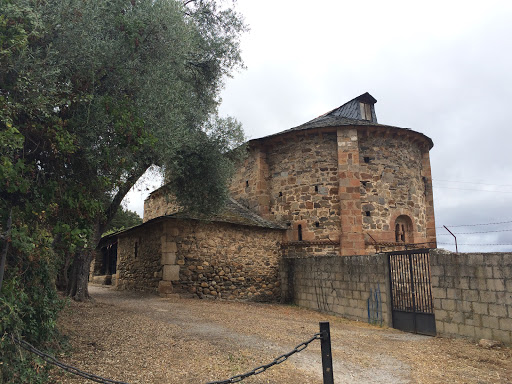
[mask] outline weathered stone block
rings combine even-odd
[[[499,320],[499,328],[504,331],[512,331],[512,319],[510,318],[503,318]]]
[[[452,334],[454,335],[459,334],[458,324],[454,323],[445,323],[444,326],[444,332],[448,334]]]
[[[505,289],[504,280],[500,279],[487,279],[487,286],[489,290],[494,291],[504,291]]]
[[[459,325],[459,333],[460,335],[469,337],[474,338],[475,336],[475,328],[474,326],[466,325]]]
[[[447,287],[446,293],[446,297],[450,299],[460,300],[462,295],[460,289],[448,288]]]
[[[493,329],[492,332],[492,339],[501,341],[505,343],[510,344],[512,341],[511,333],[510,331],[506,331],[495,329]]]
[[[440,299],[444,299],[447,297],[446,294],[446,288],[442,288],[434,287],[436,288],[432,288],[432,292],[433,298]]]
[[[441,300],[441,305],[442,309],[449,311],[452,311],[456,309],[456,303],[454,300],[448,299],[445,299]]]
[[[505,305],[493,304],[489,304],[489,314],[492,316],[503,317],[507,317],[507,308]]]
[[[439,309],[435,311],[435,315],[436,323],[437,325],[437,321],[443,321],[448,320],[448,312],[445,310]]]
[[[161,264],[164,265],[171,265],[175,264],[176,260],[176,253],[172,252],[164,252],[162,253]]]
[[[473,311],[478,314],[484,315],[488,315],[489,313],[489,305],[486,303],[473,302]]]
[[[492,336],[492,330],[487,328],[480,327],[476,327],[475,330],[475,338],[478,339],[490,339]]]
[[[167,252],[176,253],[177,251],[177,247],[176,242],[172,242],[166,241],[162,243],[162,252]]]
[[[160,281],[158,285],[158,292],[161,294],[169,294],[173,292],[173,286],[171,282],[169,281]]]
[[[179,275],[180,267],[176,265],[164,265],[163,268],[163,273],[162,280],[167,281],[179,281]]]
[[[487,328],[494,329],[499,329],[499,318],[492,316],[488,316],[482,315],[482,326]]]
[[[466,301],[471,301],[471,302],[475,301],[479,301],[479,291],[477,290],[464,290],[462,293],[462,299]]]

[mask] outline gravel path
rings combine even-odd
[[[89,303],[72,303],[60,318],[60,327],[69,337],[74,350],[73,355],[61,357],[62,360],[83,370],[105,377],[130,383],[205,383],[209,381],[225,379],[271,361],[276,357],[291,350],[317,332],[320,321],[330,321],[334,364],[335,383],[512,383],[512,352],[509,348],[487,350],[463,340],[453,340],[415,335],[354,322],[292,306],[173,298],[164,299],[152,294],[114,290],[106,287],[90,286],[90,292],[94,300]],[[242,383],[268,383],[293,384],[322,383],[321,372],[320,343],[315,340],[307,349],[293,356],[283,364],[271,368],[262,374],[246,379]],[[55,383],[83,383],[87,381],[55,371],[53,378]]]

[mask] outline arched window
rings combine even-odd
[[[395,241],[405,243],[413,243],[412,226],[412,221],[409,216],[401,215],[396,218],[395,224]]]

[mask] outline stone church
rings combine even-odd
[[[306,257],[366,255],[409,247],[436,247],[435,225],[429,151],[434,146],[431,139],[417,131],[378,123],[375,111],[376,99],[366,92],[335,109],[297,127],[248,142],[248,155],[233,178],[230,189],[231,197],[222,212],[207,222],[179,212],[169,200],[163,187],[153,192],[144,203],[144,222],[139,226],[105,237],[102,242],[103,258],[93,263],[91,280],[109,283],[121,289],[152,290],[162,294],[187,293],[203,297],[267,301],[280,299],[281,271],[285,258]]]

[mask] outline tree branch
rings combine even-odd
[[[115,215],[123,199],[133,186],[152,164],[144,163],[135,168],[132,173],[124,183],[119,188],[116,194],[108,207],[105,212],[105,217],[104,221],[100,223],[100,233],[102,233],[106,227],[111,221]]]

